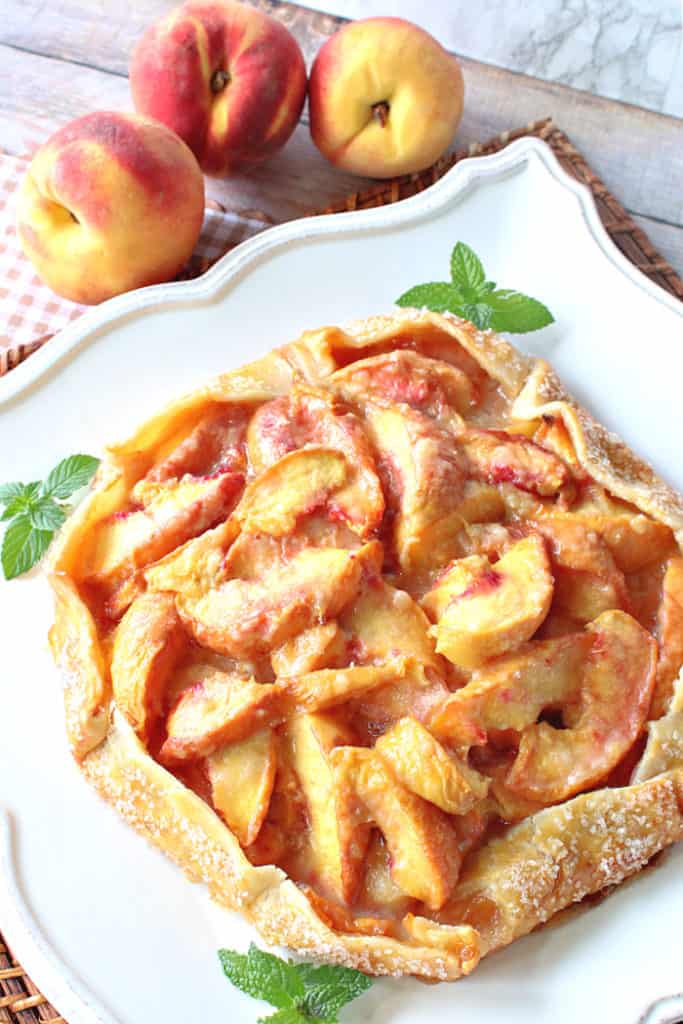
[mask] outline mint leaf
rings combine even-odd
[[[5,578],[9,580],[25,572],[38,562],[45,552],[55,532],[63,524],[72,507],[55,500],[66,498],[89,482],[99,463],[98,459],[88,455],[78,454],[64,459],[53,469],[44,483],[34,481],[27,484],[12,482],[0,485],[0,505],[5,505],[0,521],[8,522],[0,552],[0,560]]]
[[[275,1013],[266,1017],[258,1018],[257,1024],[317,1024],[312,1018],[295,1008],[286,1008],[275,1011]]]
[[[27,571],[40,560],[49,545],[53,535],[53,530],[35,529],[28,515],[21,515],[12,520],[5,532],[0,557],[5,578],[9,580]]]
[[[277,1013],[258,1019],[260,1024],[337,1024],[337,1015],[342,1006],[368,989],[372,983],[372,979],[357,971],[332,965],[315,965],[283,960],[259,949],[252,943],[246,955],[225,949],[217,951],[225,976],[239,989],[252,997],[266,1001],[277,1008]]]
[[[261,950],[252,943],[247,955],[224,949],[219,950],[218,954],[224,973],[234,986],[252,997],[263,1000],[280,1009],[292,1008],[297,1009],[303,999],[304,987],[294,965]]]
[[[469,246],[459,241],[452,251],[450,263],[452,280],[462,293],[467,301],[476,302],[486,282],[486,277],[482,263],[478,257]]]
[[[54,467],[48,476],[43,486],[43,493],[51,497],[64,499],[89,483],[99,464],[99,460],[92,456],[81,454],[75,454],[64,459]]]
[[[10,500],[7,505],[3,513],[0,517],[0,521],[5,521],[11,519],[15,516],[28,511],[29,507],[29,501],[25,495],[21,494]]]
[[[448,311],[468,320],[480,329],[491,329],[513,333],[524,333],[536,330],[555,321],[548,308],[538,301],[513,290],[497,289],[495,282],[486,279],[484,268],[478,256],[464,243],[458,240],[451,254],[451,282],[429,282],[417,285],[404,292],[395,302],[400,306],[425,307],[439,313]]]
[[[372,979],[363,973],[349,968],[332,965],[324,965],[298,964],[297,969],[305,987],[304,1009],[310,1015],[319,1017],[330,1024],[336,1024],[339,1011],[345,1004],[359,996],[372,985]]]
[[[475,304],[466,304],[464,308],[465,318],[477,327],[483,330],[487,329],[490,325],[492,317],[492,308],[486,303],[480,302]]]
[[[28,515],[34,528],[41,530],[49,530],[53,531],[63,524],[66,518],[66,514],[63,508],[59,505],[50,497],[41,497],[29,505],[28,511]]]
[[[449,282],[432,282],[415,286],[404,293],[396,300],[396,304],[402,307],[415,307],[420,308],[425,307],[437,312],[449,311],[463,316],[464,298],[455,286]]]
[[[18,499],[22,499],[25,495],[26,487],[23,483],[16,482],[12,482],[0,485],[0,504],[7,505]]]
[[[513,290],[497,290],[486,296],[486,300],[492,311],[490,326],[497,331],[505,331],[511,333],[524,333],[540,329],[554,322],[554,317],[547,307],[537,300]]]

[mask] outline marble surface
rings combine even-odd
[[[312,8],[352,18],[391,14],[408,18],[432,32],[446,47],[465,56],[664,113],[683,117],[683,3],[679,0],[299,0]]]

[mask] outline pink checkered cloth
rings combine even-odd
[[[87,307],[72,302],[55,295],[36,275],[30,262],[22,253],[15,226],[17,192],[30,160],[0,153],[0,374],[7,371],[27,354],[79,316]],[[266,227],[271,221],[256,211],[229,211],[209,200],[201,234],[194,253],[181,277],[197,277],[227,251]]]

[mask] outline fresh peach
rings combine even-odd
[[[310,123],[313,142],[331,162],[354,173],[382,178],[419,171],[432,164],[449,146],[460,121],[463,104],[463,80],[459,63],[427,32],[405,20],[393,17],[376,17],[353,22],[343,27],[322,46],[313,65],[309,87]]]
[[[94,304],[131,289],[169,280],[176,276],[191,255],[200,233],[204,211],[204,183],[199,167],[188,147],[163,125],[135,115],[99,111],[77,119],[56,132],[35,154],[22,184],[18,204],[18,232],[22,247],[44,281],[58,294],[78,302]]]
[[[283,24],[263,12],[231,0],[190,0],[150,26],[136,47],[130,67],[131,88],[136,109],[147,116],[154,117],[176,132],[190,146],[205,173],[217,176],[232,173],[237,167],[257,163],[271,156],[287,141],[298,121],[306,95],[306,72],[303,57],[296,41]]]

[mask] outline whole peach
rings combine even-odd
[[[190,0],[148,28],[135,49],[130,68],[131,87],[136,110],[163,122],[189,145],[206,174],[217,176],[231,173],[240,167],[260,162],[282,147],[293,131],[301,114],[306,92],[306,72],[303,57],[295,39],[281,23],[261,11],[230,0]]]
[[[393,17],[376,17],[349,23],[328,39],[319,52],[312,68],[309,86],[310,128],[314,143],[331,162],[354,173],[381,178],[416,172],[432,164],[448,147],[460,122],[463,104],[463,79],[458,60],[446,51],[430,34],[408,21]]]
[[[19,193],[17,228],[22,247],[41,277],[56,293],[78,302],[94,304],[131,289],[172,279],[189,259],[200,233],[204,211],[204,179],[190,149],[162,124],[131,114],[99,112],[83,116],[60,129],[34,154]]]

